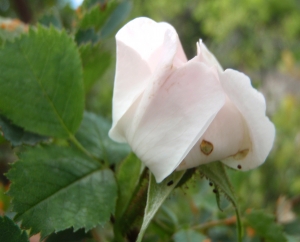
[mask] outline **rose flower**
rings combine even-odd
[[[113,98],[113,123],[109,135],[115,141],[128,143],[133,151],[155,176],[157,183],[161,181],[175,170],[186,169],[219,160],[230,167],[246,171],[256,167],[264,162],[272,147],[275,135],[275,128],[266,115],[266,104],[263,95],[252,87],[250,79],[242,73],[228,68],[224,71],[216,59],[208,50],[201,40],[197,43],[197,56],[188,61],[184,53],[178,36],[174,28],[166,23],[159,23],[144,17],[133,20],[126,24],[116,35],[117,47],[117,59]]]

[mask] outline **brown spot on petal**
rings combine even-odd
[[[239,160],[240,160],[246,157],[249,152],[249,149],[245,149],[241,151],[240,151],[234,155],[233,156],[234,159]]]
[[[200,148],[201,152],[205,154],[206,155],[208,155],[212,153],[214,146],[213,148],[213,144],[208,141],[204,140],[203,140],[200,145]]]
[[[240,169],[243,167],[240,165],[238,165],[237,168]]]
[[[186,162],[184,158],[178,167],[179,169],[183,169],[186,168]]]

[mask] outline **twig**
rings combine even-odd
[[[102,238],[101,237],[98,233],[97,229],[95,228],[91,230],[91,234],[92,234],[94,240],[98,242],[102,242]]]
[[[289,201],[291,201],[292,207],[293,207],[299,204],[300,202],[300,195],[294,197]]]
[[[198,225],[193,226],[192,229],[197,230],[206,230],[212,227],[218,226],[221,225],[232,225],[236,223],[236,216],[232,216],[232,217],[220,220],[211,221],[209,222]]]
[[[15,9],[18,14],[20,18],[23,22],[27,23],[31,22],[32,18],[32,12],[29,5],[28,1],[24,0],[14,0],[12,1],[15,7]]]

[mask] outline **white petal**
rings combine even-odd
[[[219,72],[223,72],[223,68],[221,66],[218,61],[212,53],[210,52],[202,41],[201,38],[198,43],[197,41],[197,56],[199,57],[199,61],[204,63],[208,65],[209,66],[215,66],[218,70]]]
[[[247,125],[251,142],[251,146],[249,152],[245,157],[235,156],[230,157],[222,161],[226,164],[236,169],[240,165],[242,170],[248,170],[256,167],[262,164],[265,160],[271,149],[272,148],[275,136],[275,128],[266,115],[266,107],[265,100],[262,94],[252,87],[250,79],[244,74],[234,70],[228,69],[221,73],[220,77],[223,88],[231,101],[235,105],[242,115]]]
[[[186,59],[176,32],[171,25],[164,23],[157,23],[150,19],[146,18],[137,18],[125,25],[116,35],[117,45],[117,60],[113,99],[113,125],[110,131],[110,137],[116,141],[121,142],[127,141],[122,134],[122,130],[119,126],[119,122],[122,117],[133,104],[153,79],[153,72],[164,72],[168,71],[175,65],[180,66]]]
[[[224,159],[230,156],[234,155],[240,151],[247,150],[251,145],[249,137],[248,132],[247,126],[241,114],[232,102],[231,102],[227,96],[225,104],[219,112],[204,134],[195,145],[177,169],[180,170],[198,166],[210,162]]]
[[[117,41],[119,41],[125,44],[129,47],[137,52],[141,57],[145,61],[146,61],[152,72],[158,67],[162,64],[163,59],[168,59],[163,61],[169,63],[167,64],[172,64],[172,59],[173,61],[175,55],[180,61],[185,62],[187,61],[184,52],[182,48],[177,34],[175,29],[171,25],[167,23],[158,23],[148,18],[144,17],[140,17],[133,20],[128,23],[117,33],[116,37]]]
[[[203,64],[195,62],[188,62],[187,64],[172,73],[168,78],[162,77],[162,80],[158,80],[153,87],[154,92],[146,92],[141,99],[148,99],[148,103],[144,102],[140,102],[135,108],[135,116],[132,112],[124,115],[127,124],[123,128],[131,126],[126,133],[127,139],[132,149],[151,171],[155,175],[157,182],[161,182],[168,175],[173,172],[194,145],[203,134],[225,102],[225,96],[214,69],[210,68]],[[159,85],[158,89],[155,85]]]

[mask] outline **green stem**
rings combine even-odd
[[[114,225],[115,241],[123,241],[126,236],[134,235],[135,230],[140,227],[139,226],[143,219],[144,211],[146,204],[149,178],[149,174],[148,169],[144,169],[141,175],[138,183],[133,193],[130,201],[127,207],[124,212],[120,217],[121,218],[116,218],[117,220]],[[128,241],[135,241],[135,237],[131,240]]]
[[[238,208],[236,206],[235,210],[236,214],[236,224],[237,228],[238,242],[242,242],[243,235],[243,231],[242,222],[240,217],[240,213]]]

